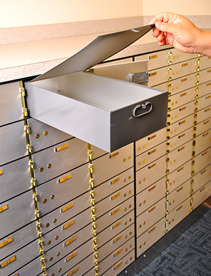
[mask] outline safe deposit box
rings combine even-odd
[[[166,92],[148,87],[140,84],[147,82],[147,61],[134,62],[109,66],[94,66],[127,47],[153,28],[153,25],[146,26],[121,32],[100,36],[79,52],[54,68],[28,83],[25,84],[27,92],[27,104],[30,111],[30,116],[45,123],[109,152],[113,151],[125,145],[135,141],[166,126],[167,102],[168,96]]]

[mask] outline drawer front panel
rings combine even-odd
[[[184,92],[188,89],[195,87],[196,76],[195,73],[194,73],[171,81],[171,86],[169,91],[170,91],[172,96],[177,93],[184,91]],[[165,81],[167,82],[154,86],[154,88],[155,88],[166,91],[168,91],[168,83],[166,79]]]
[[[183,184],[177,188],[177,189],[173,191],[168,195],[168,200],[169,202],[168,209],[170,213],[174,208],[180,204],[188,198],[190,197],[190,191],[191,187],[190,180],[189,180]]]
[[[189,141],[193,139],[193,130],[194,129],[190,128],[189,129],[185,131],[180,133],[179,135],[175,136],[174,137],[170,139],[170,151],[173,151],[174,149],[179,147],[183,144],[188,142]]]
[[[151,163],[147,166],[136,172],[136,192],[138,193],[150,186],[153,183],[157,181],[163,177],[164,175],[165,177],[166,169],[166,156],[164,156]]]
[[[171,98],[171,108],[174,109],[180,106],[188,103],[189,102],[193,101],[195,96],[195,89],[193,88],[191,88],[189,89],[174,95]]]
[[[94,160],[93,159],[93,164],[95,185],[97,185],[105,181],[127,169],[132,167],[133,165],[133,155],[134,157],[133,148],[133,144],[130,144],[118,150]]]
[[[168,218],[168,230],[170,230],[175,226],[187,216],[189,215],[190,201],[190,199],[187,199],[176,208],[169,213]]]
[[[88,162],[88,148],[87,143],[75,138],[67,141],[34,154],[33,155],[33,160],[35,164],[34,173],[38,184],[40,184],[66,172],[76,167]],[[103,151],[96,149],[98,148],[93,148],[93,157],[95,158],[99,156]]]
[[[27,244],[31,242],[37,238],[36,225],[36,224],[37,223],[33,222],[13,233],[0,240],[0,260],[8,256],[19,249],[19,248],[23,247]]]
[[[198,100],[198,104],[197,106],[198,110],[205,109],[203,108],[207,107],[211,105],[211,95],[210,93],[202,97],[199,97]],[[200,93],[199,95],[201,96]]]
[[[137,207],[136,205],[137,214],[135,215],[139,215],[155,203],[165,196],[165,189],[166,191],[165,182],[166,178],[162,178],[162,179],[153,184],[146,189],[140,193],[136,195],[136,201]]]
[[[13,122],[16,121],[23,119],[22,112],[21,97],[19,93],[19,84],[18,82],[14,82],[8,84],[0,85],[0,95],[1,99],[0,106],[0,125],[8,124]]]
[[[211,116],[211,107],[206,107],[208,108],[205,108],[197,112],[197,123],[199,123],[210,118]]]
[[[211,165],[207,166],[207,167],[203,169],[195,175],[194,176],[194,183],[193,188],[194,192],[198,191],[201,187],[209,181],[211,177]]]
[[[146,151],[147,151],[151,148],[159,144],[164,142],[166,138],[166,128],[164,128],[160,130],[135,142],[136,150],[136,156],[141,154]]]
[[[199,87],[198,93],[199,97],[202,97],[208,94],[210,94],[211,88],[211,81],[208,81],[208,82],[200,84],[199,83],[198,89]]]
[[[114,222],[118,220],[119,221],[121,217],[122,217],[133,209],[134,209],[134,199],[132,196],[131,198],[122,203],[113,209],[109,212],[98,218],[97,223],[98,221],[98,227],[97,225],[98,230],[98,233],[110,225],[115,224]],[[125,226],[129,225],[126,222]],[[118,211],[116,210],[119,209]],[[129,221],[130,223],[130,218]]]
[[[206,149],[210,147],[211,143],[211,130],[209,130],[205,132],[196,137],[196,142],[195,151],[196,155],[197,155]]]
[[[132,225],[134,228],[134,211],[132,211],[130,212],[121,218],[116,221],[111,225],[102,231],[98,234],[98,246],[99,248],[109,240],[114,239],[114,237],[121,234],[127,227]]]
[[[112,266],[117,262],[123,258],[127,253],[134,249],[135,244],[134,237],[132,238],[124,244],[111,254],[102,261],[99,264],[99,274],[101,275]]]
[[[137,237],[139,237],[141,235],[148,229],[158,221],[165,216],[165,198],[164,198],[159,201],[146,210],[145,212],[138,216],[137,217],[137,226],[136,224],[137,230]]]
[[[174,190],[176,189],[182,184],[186,181],[191,178],[191,167],[192,169],[191,161],[188,161],[188,162],[182,165],[175,170],[168,174],[169,182],[169,186],[168,188],[170,193]]]
[[[134,239],[134,225],[131,225],[119,234],[116,236],[111,239],[113,240],[111,240],[98,249],[98,256],[99,262],[100,262],[110,254],[114,251],[116,251],[118,247],[119,247],[127,241],[133,237]]]
[[[42,269],[41,268],[41,264],[40,257],[39,257],[29,263],[25,265],[21,268],[17,270],[17,271],[11,274],[11,276],[19,276],[30,275],[33,270],[34,275],[38,275],[38,274],[40,275]]]
[[[0,205],[0,218],[2,223],[0,225],[0,232],[1,236],[0,238],[2,238],[13,232],[34,220],[35,218],[35,212],[33,200],[31,191],[27,192],[7,201],[4,203]]]
[[[170,123],[172,124],[194,113],[194,102],[190,102],[190,103],[184,105],[171,111],[170,112]]]
[[[210,148],[206,150],[201,153],[197,156],[195,158],[195,164],[194,168],[196,174],[197,173],[209,164],[211,159],[211,148]]]
[[[184,163],[190,160],[192,156],[192,141],[190,141],[185,144],[184,144],[177,149],[171,152],[170,151],[169,158],[169,168],[170,172],[171,172],[182,165]]]
[[[200,75],[199,82],[202,83],[206,82],[211,80],[211,68],[207,68],[209,69],[201,70],[200,71]]]
[[[1,275],[8,275],[11,273],[12,273],[21,267],[34,259],[39,256],[39,249],[38,242],[36,241],[34,241],[6,258],[2,260],[1,259],[0,265],[1,273],[4,273]]]
[[[24,123],[25,122],[22,121],[1,127],[0,128],[0,146],[1,144],[0,151],[0,165],[2,165],[9,162],[27,155],[26,140],[24,133]]]
[[[208,198],[210,197],[211,193],[211,182],[210,180],[207,184],[202,187],[197,191],[193,194],[193,209],[195,209],[196,208]]]
[[[33,151],[35,152],[51,146],[62,142],[71,138],[72,138],[72,136],[39,121],[35,119],[31,118],[27,120],[27,121],[30,128],[30,135],[29,133],[31,145],[33,146]]]
[[[143,253],[157,241],[164,235],[165,231],[165,221],[166,220],[162,219],[154,225],[147,231],[137,238],[137,257],[138,257]]]
[[[25,192],[31,188],[31,178],[30,174],[28,161],[28,157],[24,157],[24,158],[18,160],[7,164],[2,166],[0,166],[0,180],[1,184],[0,200],[0,204],[5,201],[11,198],[16,196],[21,193]]]
[[[107,276],[112,276],[110,275],[114,276],[118,274],[128,266],[135,260],[135,252],[133,249],[132,251],[120,260],[102,275]]]
[[[170,137],[174,137],[174,136],[179,134],[179,133],[183,132],[187,129],[191,127],[193,125],[193,121],[194,119],[193,114],[190,115],[174,123],[169,126],[170,130]]]
[[[198,124],[197,123],[196,132],[196,136],[198,136],[204,132],[210,129],[211,127],[211,118],[210,118],[206,120],[201,122]]]
[[[205,56],[201,56],[203,57],[200,57],[200,68],[201,70],[207,68],[209,68],[211,65],[211,61],[210,57]]]
[[[165,155],[166,153],[166,144],[165,142],[161,144],[156,146],[157,147],[152,148],[146,152],[136,157],[136,169],[138,170],[144,167],[148,164],[152,162],[161,156]]]

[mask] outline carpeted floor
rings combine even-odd
[[[173,243],[168,247],[157,257],[139,273],[138,272],[137,276],[200,276],[211,276],[211,209],[210,209],[201,217]]]

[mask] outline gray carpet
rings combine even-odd
[[[158,256],[139,273],[138,272],[137,276],[176,276],[174,275],[183,276],[211,276],[211,209],[210,209],[200,218],[187,230]]]

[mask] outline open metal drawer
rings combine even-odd
[[[167,92],[161,91],[138,84],[93,73],[86,70],[103,61],[117,52],[125,48],[150,30],[154,26],[150,25],[143,27],[118,33],[111,34],[99,37],[90,44],[75,55],[59,65],[29,83],[25,84],[27,92],[27,103],[31,117],[39,120],[109,152],[113,151],[125,145],[152,133],[166,125],[167,103]],[[131,62],[129,72],[131,77],[138,73],[137,68],[131,71]],[[143,71],[143,63],[139,68]],[[134,63],[134,67],[139,65]]]

